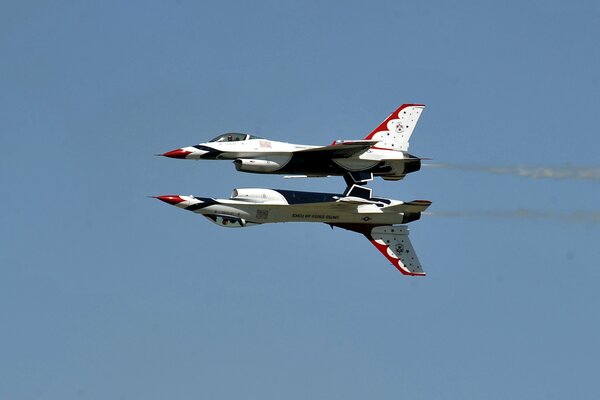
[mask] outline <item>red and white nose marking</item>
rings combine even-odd
[[[180,148],[181,149],[176,149],[162,154],[162,156],[168,157],[170,158],[183,159],[187,158],[188,154],[189,155],[193,153]]]
[[[160,196],[153,196],[153,197],[162,201],[168,204],[173,205],[180,208],[186,208],[190,206],[196,204],[203,202],[192,196],[174,195],[162,195]]]
[[[164,202],[172,205],[176,205],[184,201],[185,200],[178,195],[163,195],[154,197]]]
[[[169,158],[186,159],[190,159],[197,160],[201,158],[210,151],[199,149],[193,146],[186,147],[177,149],[167,152],[161,155]]]

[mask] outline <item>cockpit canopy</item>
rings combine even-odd
[[[226,133],[216,137],[209,141],[210,142],[221,142],[242,141],[254,139],[260,139],[262,138],[256,136],[242,133]]]

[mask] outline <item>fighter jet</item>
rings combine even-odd
[[[208,142],[192,146],[180,148],[159,155],[172,158],[197,160],[202,159],[233,161],[237,170],[244,172],[270,174],[281,174],[302,177],[344,176],[348,184],[357,183],[363,184],[373,179],[373,176],[379,176],[386,180],[401,180],[408,174],[419,170],[421,166],[421,159],[408,153],[409,141],[414,129],[425,106],[421,104],[403,104],[389,116],[362,140],[336,140],[327,146],[300,145],[274,141],[243,133],[227,133],[218,136]]]
[[[234,189],[229,199],[219,199],[180,195],[163,195],[156,198],[174,206],[202,215],[217,225],[225,227],[246,227],[260,224],[286,222],[318,222],[353,231],[364,235],[402,274],[414,276],[424,276],[425,274],[409,238],[409,230],[405,224],[419,219],[422,212],[428,208],[431,202],[424,200],[405,202],[382,198],[372,197],[371,188],[352,184],[343,194],[322,193],[256,188]]]

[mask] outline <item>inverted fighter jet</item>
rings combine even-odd
[[[420,104],[404,104],[397,109],[376,128],[362,140],[337,140],[327,146],[300,145],[274,141],[243,133],[228,133],[217,136],[209,142],[173,150],[160,155],[167,157],[182,159],[190,159],[231,160],[238,171],[269,174],[283,174],[302,177],[320,177],[336,175],[343,175],[348,183],[365,183],[375,176],[380,176],[386,180],[401,180],[408,174],[419,170],[421,166],[421,159],[408,153],[409,141],[414,129],[425,106]]]
[[[202,197],[178,195],[165,195],[155,197],[164,202],[201,215],[218,225],[225,227],[245,227],[262,224],[284,222],[318,222],[360,233],[364,235],[402,274],[416,276],[425,276],[422,267],[409,239],[409,230],[405,224],[419,219],[422,212],[428,208],[431,201],[419,200],[408,202],[372,197],[370,188],[353,185],[343,194],[336,194],[254,188],[234,189],[229,199],[218,199]]]

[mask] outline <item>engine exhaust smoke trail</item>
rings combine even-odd
[[[477,172],[484,172],[494,174],[499,174],[520,176],[535,179],[579,180],[600,180],[600,167],[570,167],[572,166],[558,167],[540,166],[536,167],[528,166],[493,166],[444,163],[428,163],[423,165],[434,168],[449,169]]]
[[[525,208],[518,208],[518,209],[498,211],[500,210],[464,211],[434,211],[423,213],[434,217],[461,218],[489,218],[504,219],[527,220],[552,220],[557,222],[582,223],[600,223],[600,211],[587,211],[579,210],[566,212],[556,211],[543,211]]]

